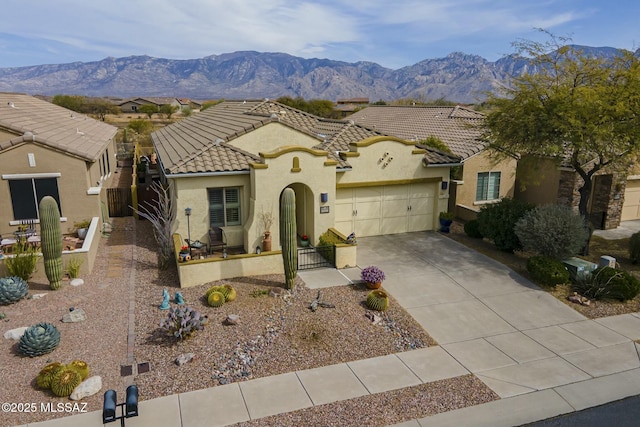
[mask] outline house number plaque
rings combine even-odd
[[[320,209],[320,213],[322,214],[329,213],[330,211],[330,207],[328,206],[321,206]]]

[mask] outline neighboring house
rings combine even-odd
[[[560,162],[551,159],[531,156],[520,160],[517,174],[516,189],[514,197],[537,205],[550,204],[559,204],[571,207],[577,212],[580,199],[579,189],[583,184],[583,180],[570,164],[567,155]],[[640,177],[629,176],[613,173],[604,169],[596,173],[588,205],[588,218],[595,229],[609,229],[618,227],[621,220],[631,220],[640,219]]]
[[[137,113],[141,105],[153,105],[159,110],[161,106],[165,105],[169,105],[176,106],[180,107],[181,104],[177,98],[170,98],[148,97],[143,98],[134,98],[123,101],[117,105],[121,108],[123,113]]]
[[[486,144],[480,138],[482,130],[479,126],[484,118],[482,114],[468,108],[457,106],[382,106],[372,105],[349,116],[354,122],[384,133],[417,143],[430,137],[436,137],[444,143],[454,155],[462,159],[462,170],[452,182],[449,210],[454,210],[458,217],[464,219],[473,219],[483,204],[492,203],[503,197],[513,197],[514,193],[516,165],[516,159],[508,159],[497,162],[485,148]]]
[[[341,117],[346,117],[353,113],[359,109],[363,108],[369,105],[369,98],[352,98],[348,99],[338,99],[336,105],[335,109],[341,113]]]
[[[98,218],[98,227],[102,226],[106,203],[106,193],[104,189],[109,186],[116,166],[116,150],[115,143],[116,127],[28,95],[12,93],[0,93],[0,201],[0,234],[12,236],[22,221],[34,220],[39,223],[38,202],[46,195],[54,197],[60,206],[63,233],[69,233],[74,223],[93,218]],[[87,266],[90,270],[93,263],[93,257]]]
[[[254,255],[265,230],[260,219],[265,212],[276,216],[271,231],[273,251],[280,250],[278,216],[280,195],[285,188],[291,187],[296,193],[297,235],[308,235],[312,244],[316,244],[320,235],[333,227],[345,236],[353,232],[359,237],[413,231],[437,229],[439,212],[447,209],[450,167],[459,163],[457,158],[429,148],[416,147],[415,143],[384,134],[348,121],[323,119],[269,100],[255,101],[226,101],[151,134],[164,180],[172,181],[178,216],[174,229],[182,236],[207,242],[209,228],[219,226],[224,229],[228,245]],[[243,257],[260,268],[256,270],[247,264],[236,268],[226,267],[217,262],[187,278],[181,274],[182,286],[188,286],[240,274],[268,273],[264,254],[255,258]],[[190,223],[183,213],[187,207],[191,208]]]

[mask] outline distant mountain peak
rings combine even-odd
[[[176,60],[140,55],[135,55],[122,58],[107,57],[100,61],[4,68],[0,68],[0,91],[45,95],[68,94],[123,97],[170,96],[198,99],[234,99],[275,98],[286,95],[308,99],[338,99],[367,97],[371,100],[390,100],[404,98],[431,100],[443,98],[460,103],[473,103],[483,100],[486,93],[491,91],[510,76],[527,70],[526,60],[515,55],[506,56],[495,62],[490,62],[480,56],[461,52],[453,52],[443,58],[426,59],[413,65],[393,70],[368,61],[352,63],[318,58],[307,59],[276,52],[240,51],[220,54],[214,54],[197,59]],[[580,46],[590,54],[609,56],[615,54],[616,49],[607,47],[597,48]]]

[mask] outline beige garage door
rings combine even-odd
[[[419,183],[421,184],[362,187],[351,189],[338,189],[336,196],[336,228],[344,234],[355,232],[359,237],[427,230],[433,229],[436,188],[435,184]]]
[[[635,220],[640,219],[640,179],[636,180],[631,180],[627,181],[625,193],[625,198],[622,210],[621,217],[621,221],[630,220]]]

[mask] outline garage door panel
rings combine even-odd
[[[401,201],[399,200],[384,200],[383,207],[382,211],[384,215],[384,219],[401,216],[400,217],[406,218],[408,211],[407,200],[405,199]]]
[[[356,225],[355,227],[356,231],[356,235],[361,237],[381,235],[380,219],[376,218],[374,219],[356,219]]]
[[[621,220],[633,220],[640,219],[640,180],[628,180],[627,183],[624,196],[625,198],[623,206],[621,213]]]
[[[407,216],[405,215],[401,217],[394,217],[390,218],[385,216],[382,222],[382,234],[392,234],[403,233],[408,231],[407,226]]]

